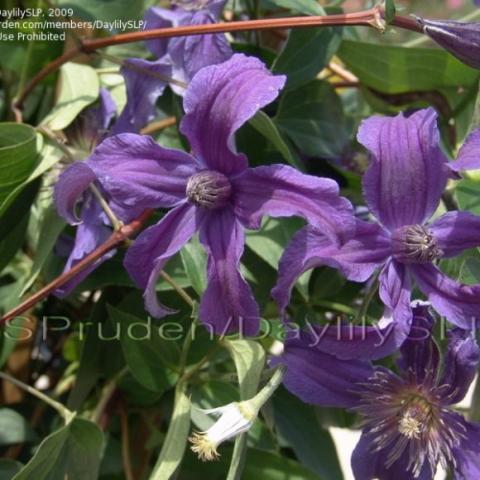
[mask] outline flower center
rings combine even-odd
[[[425,226],[419,225],[409,225],[397,229],[392,235],[393,256],[399,261],[403,263],[430,263],[444,256],[442,250],[437,247],[435,238],[428,230]]]
[[[403,435],[410,439],[414,438],[419,439],[424,431],[428,426],[431,414],[431,407],[427,400],[422,397],[414,396],[414,397],[405,401],[406,405],[404,409],[400,413],[400,418],[398,422],[398,431]]]
[[[191,176],[188,180],[186,188],[186,196],[190,202],[198,206],[212,210],[220,208],[227,204],[232,192],[232,188],[229,180],[226,176],[219,172],[211,170],[205,170]]]

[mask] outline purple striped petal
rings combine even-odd
[[[437,247],[442,251],[444,257],[452,257],[456,256],[465,250],[475,247],[480,246],[480,217],[468,212],[451,211],[445,214],[429,225],[429,229],[435,238]]]
[[[373,374],[373,369],[370,363],[359,360],[342,360],[316,349],[303,339],[294,339],[285,341],[285,350],[282,356],[271,361],[273,365],[280,363],[285,364],[287,368],[283,382],[288,390],[305,402],[324,406],[347,407],[355,407],[359,401],[357,384],[368,380]]]
[[[208,286],[202,297],[199,309],[199,319],[217,334],[224,334],[232,332],[240,332],[248,336],[257,335],[259,327],[259,309],[251,290],[249,286],[239,271],[240,260],[244,247],[244,230],[229,208],[210,212],[202,225],[200,232],[200,239],[208,253],[208,261],[207,274]]]
[[[279,217],[299,216],[305,218],[312,225],[321,229],[332,241],[337,242],[345,235],[352,234],[355,227],[355,221],[352,207],[349,201],[339,195],[339,186],[334,180],[306,175],[291,167],[283,165],[272,165],[247,169],[240,175],[231,180],[235,193],[234,202],[235,213],[246,227],[252,229],[259,229],[263,215]]]
[[[285,83],[285,76],[273,76],[260,60],[237,53],[229,60],[221,64],[203,68],[193,79],[184,97],[184,107],[186,114],[182,119],[180,130],[188,138],[194,155],[199,158],[208,168],[219,171],[227,175],[239,173],[247,167],[247,159],[245,155],[236,153],[234,143],[234,133],[260,109],[274,100]]]
[[[432,264],[419,264],[410,266],[418,286],[427,297],[437,312],[444,316],[452,323],[461,328],[469,330],[476,327],[478,320],[480,320],[480,285],[467,285],[461,284],[449,278],[436,267]]]
[[[465,437],[458,448],[453,449],[453,455],[457,463],[457,466],[455,470],[454,480],[471,480],[480,478],[480,424],[462,420],[466,431]]]
[[[444,385],[449,387],[444,391],[442,390],[443,399],[450,404],[455,404],[461,401],[465,396],[476,375],[480,357],[480,350],[475,339],[474,332],[455,328],[448,333],[448,348],[444,362],[445,368],[439,384]]]
[[[449,166],[456,172],[480,169],[480,128],[478,128],[469,135],[459,152],[456,161],[450,163]]]
[[[172,67],[163,61],[151,62],[143,59],[135,58],[129,58],[124,61],[124,65],[120,71],[124,78],[126,87],[127,101],[119,117],[115,123],[112,133],[115,134],[131,132],[136,134],[149,122],[155,118],[156,114],[156,101],[162,94],[168,82],[172,75]]]
[[[386,117],[374,116],[362,122],[357,138],[371,153],[371,163],[363,178],[364,194],[371,210],[384,225],[391,230],[405,225],[422,224],[433,214],[437,207],[448,178],[448,170],[446,160],[440,148],[436,112],[431,108],[416,112],[407,118],[402,113],[394,117]]]
[[[96,148],[87,162],[97,177],[102,186],[115,202],[122,206],[140,208],[172,207],[183,201],[185,197],[185,189],[188,178],[195,173],[197,166],[195,159],[187,153],[159,146],[151,137],[132,134],[121,134],[106,139]]]
[[[368,279],[377,267],[383,263],[390,252],[390,241],[378,225],[357,220],[355,237],[339,247],[320,231],[310,226],[305,227],[296,233],[282,255],[279,266],[277,283],[272,291],[272,295],[278,303],[281,310],[285,310],[290,298],[291,290],[299,276],[309,269],[325,265],[334,268],[339,268],[346,277],[350,280],[362,282]]]
[[[64,218],[67,222],[73,225],[80,224],[82,220],[78,216],[75,212],[75,208],[81,197],[92,182],[96,179],[94,171],[85,163],[80,162],[76,162],[63,172],[55,186],[54,195],[54,199],[57,210],[60,216]]]

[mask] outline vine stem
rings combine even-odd
[[[70,280],[102,257],[102,256],[133,236],[138,233],[148,219],[152,215],[153,210],[147,209],[133,221],[121,227],[116,231],[102,244],[70,269],[59,276],[43,288],[16,307],[5,314],[0,320],[0,325],[20,315],[48,296],[55,290]]]
[[[334,26],[361,26],[372,27],[382,31],[385,29],[384,13],[380,5],[373,8],[358,12],[334,15],[294,17],[237,21],[197,25],[190,25],[117,34],[106,38],[92,39],[79,39],[78,45],[65,53],[47,65],[34,76],[13,101],[12,108],[15,112],[19,112],[26,98],[43,79],[66,63],[82,53],[92,53],[99,49],[110,46],[162,38],[208,34],[247,31],[258,31],[288,28],[323,27]],[[419,33],[423,33],[422,28],[413,18],[397,16],[393,20],[392,25]]]
[[[72,419],[75,414],[62,404],[53,399],[31,386],[11,376],[4,372],[0,372],[0,378],[5,380],[14,384],[25,391],[39,399],[50,406],[58,412],[64,419],[66,424]]]

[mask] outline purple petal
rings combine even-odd
[[[140,287],[145,289],[144,297],[146,309],[155,317],[159,318],[173,311],[158,303],[155,289],[157,280],[163,267],[172,256],[179,251],[198,229],[202,218],[197,208],[187,203],[184,203],[171,210],[160,222],[144,230],[137,238],[134,243],[127,251],[124,262],[125,267],[132,278]]]
[[[197,166],[194,158],[187,153],[172,149],[167,149],[160,146],[150,137],[132,134],[121,134],[106,139],[96,148],[88,160],[88,164],[94,172],[102,186],[115,202],[125,207],[148,208],[162,207],[166,208],[174,206],[185,199],[186,182],[191,175],[195,173]]]
[[[417,21],[422,25],[425,33],[439,45],[463,62],[468,65],[475,68],[480,68],[480,24],[446,20],[433,21],[416,17]]]
[[[456,161],[449,163],[450,168],[456,172],[471,170],[480,169],[480,128],[478,128],[469,135],[459,152]]]
[[[362,122],[357,138],[371,153],[371,164],[363,177],[364,194],[370,208],[377,218],[390,230],[401,226],[415,224],[423,224],[436,210],[448,178],[448,170],[446,160],[440,148],[436,112],[430,108],[418,111],[407,118],[402,114],[393,117],[374,116]]]
[[[375,451],[375,446],[372,441],[370,435],[363,433],[352,455],[351,464],[355,479],[356,480],[432,480],[432,473],[427,461],[418,476],[414,476],[408,469],[409,459],[408,450],[389,468],[386,467],[388,456],[390,450],[386,449]]]
[[[246,155],[236,153],[234,143],[234,133],[260,109],[274,100],[285,83],[285,76],[273,76],[260,60],[237,53],[229,60],[221,64],[203,68],[192,80],[184,97],[184,108],[186,113],[181,123],[180,129],[188,138],[194,155],[198,157],[210,168],[221,172],[227,175],[239,173],[247,167]]]
[[[224,334],[231,332],[239,332],[249,336],[258,334],[259,324],[259,309],[249,286],[242,276],[239,271],[240,260],[244,247],[244,232],[243,228],[229,208],[210,212],[204,222],[200,231],[200,239],[208,253],[208,286],[202,298],[199,309],[199,317],[202,322],[212,328],[215,333]]]
[[[410,266],[417,284],[422,291],[427,297],[437,312],[444,316],[452,323],[461,328],[469,330],[476,327],[476,323],[480,318],[480,285],[468,285],[460,284],[444,275],[437,267],[432,264],[419,264]]]
[[[437,247],[441,249],[444,257],[452,257],[458,255],[464,250],[472,248],[480,245],[480,217],[468,212],[451,211],[443,215],[432,223],[429,227],[430,232],[434,235]]]
[[[156,116],[156,101],[162,94],[168,82],[172,75],[172,67],[161,60],[154,62],[136,58],[130,58],[125,60],[120,72],[124,76],[125,80],[127,99],[126,104],[114,126],[112,134],[116,134],[130,132],[136,133]]]
[[[305,402],[324,406],[347,407],[354,407],[359,403],[358,388],[357,383],[366,382],[373,374],[373,369],[370,363],[359,360],[342,360],[316,349],[303,339],[295,339],[285,341],[285,351],[281,357],[273,360],[272,364],[284,363],[287,367],[283,382],[288,390]]]
[[[79,219],[75,212],[75,208],[82,195],[96,178],[92,169],[86,163],[76,162],[61,174],[58,181],[55,186],[54,195],[54,199],[57,210],[60,216],[64,218],[67,222],[73,225],[81,223],[81,219]]]
[[[432,329],[434,325],[434,320],[430,313],[429,304],[425,302],[418,302],[412,309],[413,318],[411,330],[407,338],[401,347],[401,357],[398,363],[400,367],[408,375],[413,375],[415,384],[423,384],[426,378],[431,379],[436,379],[438,373],[440,358],[439,350],[432,337]]]
[[[356,220],[356,236],[340,247],[333,243],[320,231],[310,226],[304,228],[297,232],[284,252],[280,261],[277,283],[271,294],[276,300],[281,310],[285,309],[289,302],[291,290],[298,277],[306,271],[312,268],[326,265],[335,268],[339,268],[346,277],[350,280],[361,282],[367,280],[378,266],[384,262],[390,251],[390,241],[378,225]]]
[[[97,203],[90,194],[84,203],[82,210],[82,223],[77,227],[74,244],[65,266],[64,272],[68,271],[80,261],[108,239],[112,232],[111,228],[107,227],[103,221],[103,212]],[[67,295],[94,270],[102,263],[113,256],[116,251],[112,250],[85,269],[59,288],[55,290],[55,295],[62,297]]]
[[[168,50],[174,69],[174,77],[189,82],[199,70],[205,67],[218,64],[227,61],[233,54],[228,42],[224,34],[213,34],[209,35],[199,35],[183,37],[176,37],[171,39]],[[179,23],[182,25],[198,25],[214,23],[216,21],[214,17],[206,11],[198,11],[193,14],[191,18],[185,18]]]
[[[465,437],[458,448],[453,449],[453,456],[457,463],[454,479],[457,480],[471,480],[480,478],[480,424],[476,423],[468,422],[464,420],[463,424],[466,430]]]
[[[334,180],[306,175],[291,167],[283,165],[273,165],[247,169],[240,175],[231,180],[235,193],[234,202],[235,213],[247,228],[259,229],[263,215],[279,217],[299,216],[305,218],[312,225],[320,229],[334,242],[346,235],[353,233],[355,226],[352,207],[349,201],[339,195],[339,186]]]
[[[460,402],[465,396],[477,372],[477,369],[480,358],[480,350],[474,337],[474,332],[455,328],[449,332],[448,347],[444,363],[445,369],[439,384],[448,386],[448,388],[444,393],[442,390],[443,398],[447,400],[449,404],[454,404]]]
[[[144,19],[146,23],[145,30],[157,29],[162,28],[166,28],[179,25],[182,19],[191,17],[192,14],[181,9],[170,10],[158,7],[151,7],[145,12]],[[159,58],[163,57],[167,52],[167,50],[170,39],[164,38],[145,41],[147,48],[155,55]]]

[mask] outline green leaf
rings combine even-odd
[[[127,365],[131,373],[140,384],[153,391],[165,391],[175,383],[177,376],[169,369],[167,365],[176,365],[178,358],[178,351],[176,343],[161,338],[158,328],[152,327],[151,318],[146,322],[142,319],[107,304],[108,313],[111,320],[120,325],[120,340]]]
[[[21,297],[28,291],[35,281],[48,257],[52,252],[59,235],[65,226],[65,221],[57,214],[55,205],[51,204],[46,210],[40,227],[39,239],[36,248],[36,252],[28,280],[25,285],[21,293]]]
[[[243,400],[247,400],[256,394],[265,362],[265,352],[262,346],[257,342],[250,340],[234,340],[232,341],[227,341],[226,345],[234,361],[236,368],[239,382],[241,398]],[[247,435],[243,434],[235,438],[235,444],[229,469],[227,476],[227,480],[236,480],[241,478],[244,467],[246,451]]]
[[[334,158],[341,154],[345,145],[349,139],[346,120],[341,102],[334,89],[327,81],[314,81],[301,88],[286,92],[281,101],[277,115],[274,120],[276,124],[282,132],[289,136],[299,149],[308,155],[329,158]]]
[[[311,28],[307,29],[292,29],[285,45],[276,60],[272,68],[273,73],[287,74],[287,88],[296,88],[313,80],[317,75],[328,63],[340,44],[341,38],[341,33],[338,29],[326,28]]]
[[[199,241],[197,236],[196,236],[182,248],[180,252],[182,261],[187,275],[193,288],[198,295],[202,295],[206,287],[206,280],[205,276],[206,268],[206,255],[204,250]]]
[[[91,21],[100,20],[104,22],[119,20],[129,21],[140,18],[145,9],[145,0],[106,0],[102,1],[94,0],[60,0],[55,4],[64,8],[73,8],[76,17]],[[117,27],[105,28],[109,31],[116,29]]]
[[[68,424],[48,436],[42,441],[31,460],[14,476],[12,480],[49,480],[67,478],[71,480],[97,479],[104,438],[101,430],[93,423],[84,419],[73,418]]]
[[[387,23],[388,24],[389,24],[394,20],[396,13],[396,8],[394,0],[386,0],[385,3],[385,19]]]
[[[5,204],[7,199],[12,192],[27,179],[36,166],[38,161],[37,150],[37,135],[34,129],[28,125],[12,123],[2,123],[0,126],[0,216],[2,209],[6,208]]]
[[[411,48],[343,40],[337,54],[346,65],[360,80],[363,85],[388,94],[401,93],[411,91],[430,91],[442,88],[452,88],[469,87],[479,80],[479,71],[465,65],[444,50],[427,48]]]
[[[480,183],[473,180],[469,180],[465,179],[457,183],[455,191],[457,201],[459,205],[462,210],[466,210],[477,215],[480,215]]]
[[[0,480],[11,480],[15,474],[19,472],[23,466],[20,462],[14,460],[8,459],[0,459]]]
[[[171,421],[168,430],[163,447],[149,480],[163,480],[172,478],[174,474],[179,466],[184,454],[190,427],[190,415],[191,405],[189,397],[186,394],[183,387],[177,389],[175,399],[175,403]]]
[[[98,98],[99,90],[99,82],[97,73],[93,68],[87,65],[83,65],[70,62],[61,67],[60,72],[60,90],[57,102],[54,108],[42,123],[48,126],[53,130],[62,130],[70,124],[84,108],[91,104]]]
[[[273,145],[288,163],[302,171],[304,168],[297,156],[293,154],[291,150],[282,137],[275,124],[264,112],[259,111],[250,119],[249,123]]]
[[[312,0],[269,0],[266,3],[272,4],[276,6],[307,15],[325,15],[325,11],[316,1]]]
[[[35,439],[36,435],[24,417],[14,410],[7,408],[0,408],[0,446],[29,442]]]
[[[343,478],[334,443],[329,432],[321,427],[313,407],[300,401],[283,388],[279,388],[272,398],[275,422],[275,426],[294,451],[300,462],[314,472],[328,479],[335,480]]]

